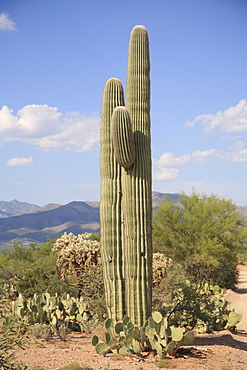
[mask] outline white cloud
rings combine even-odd
[[[92,150],[94,146],[99,140],[99,117],[96,115],[89,116],[81,115],[77,112],[69,112],[65,114],[58,111],[58,108],[45,105],[26,105],[14,115],[12,110],[4,105],[0,111],[0,141],[4,142],[19,141],[37,146],[42,150],[47,151],[74,151],[79,152]]]
[[[153,171],[154,179],[159,180],[163,180],[174,179],[180,176],[182,170],[192,163],[203,163],[211,161],[238,163],[236,162],[247,162],[247,149],[244,141],[239,140],[241,137],[240,133],[247,131],[247,101],[243,99],[237,105],[229,108],[222,112],[220,111],[215,114],[205,114],[197,116],[194,120],[185,124],[186,127],[193,127],[197,122],[201,122],[205,127],[204,132],[209,133],[217,129],[226,132],[224,139],[236,140],[232,146],[223,150],[224,149],[196,150],[188,154],[177,156],[173,153],[163,153],[159,159],[153,159]]]
[[[159,160],[153,159],[153,173],[154,179],[159,180],[168,180],[177,178],[180,174],[180,168],[184,168],[193,162],[198,163],[207,162],[214,159],[221,153],[215,149],[211,149],[202,151],[200,150],[194,151],[190,154],[187,154],[176,157],[174,153],[166,153],[162,154]]]
[[[169,180],[177,178],[179,175],[179,170],[176,168],[166,168],[158,167],[156,171],[153,172],[153,178],[156,180]]]
[[[0,30],[7,31],[14,31],[16,28],[16,26],[14,22],[10,19],[8,14],[4,12],[2,13],[0,13]]]
[[[176,157],[174,153],[166,153],[162,154],[160,158],[157,162],[158,166],[163,167],[183,167],[187,165],[192,161],[199,162],[204,162],[212,159],[217,154],[217,150],[215,149],[212,149],[208,150],[201,151],[201,150],[194,151],[190,154],[187,154]]]
[[[232,162],[236,163],[237,162],[247,162],[247,149],[244,149],[240,151],[241,152],[235,153],[235,154],[232,158]]]
[[[215,158],[215,157],[219,152],[215,149],[211,149],[209,150],[205,150],[203,151],[199,150],[192,152],[191,157],[192,160],[198,162],[206,162],[210,160]]]
[[[236,141],[229,149],[229,150],[224,153],[222,153],[221,158],[224,161],[228,161],[234,163],[243,162],[247,162],[247,148],[245,148],[245,143],[242,141]]]
[[[222,131],[229,133],[238,133],[247,131],[247,100],[243,99],[235,106],[230,107],[224,111],[220,111],[215,114],[204,114],[197,116],[194,120],[190,122],[186,122],[184,126],[187,127],[194,127],[196,123],[201,122],[205,126],[204,133],[208,134],[218,128]]]
[[[24,166],[28,167],[33,166],[34,162],[32,157],[28,157],[26,158],[13,158],[7,161],[7,165],[10,167],[17,166]]]
[[[83,151],[90,151],[99,140],[99,116],[93,116],[89,117],[81,115],[76,112],[70,112],[63,117],[63,121],[60,126],[58,132],[46,137],[42,138],[39,143],[40,148],[44,150],[62,150],[82,152]]]
[[[174,157],[176,156],[172,153],[164,153],[160,158],[158,161],[158,165],[162,167],[170,167],[179,166],[183,166],[189,163],[191,156],[190,154],[186,155],[183,155],[179,157]]]
[[[175,154],[171,153],[165,153],[161,155],[160,159],[153,159],[153,173],[154,179],[159,180],[166,180],[173,179],[177,178],[180,174],[181,169],[183,169],[191,163],[205,163],[210,161],[229,162],[233,163],[242,162],[247,162],[247,149],[245,143],[242,141],[237,141],[226,150],[218,150],[214,149],[193,151],[191,154],[186,154],[181,156],[175,157]]]
[[[14,112],[6,106],[3,106],[1,110],[0,111],[0,123],[1,121],[0,130],[0,139],[2,135],[9,136],[7,135],[11,135],[11,132],[14,132],[18,127],[18,118],[14,116],[13,116],[12,112]]]
[[[27,105],[18,111],[18,115],[19,117],[18,122],[19,130],[24,137],[32,137],[39,138],[45,135],[53,134],[57,130],[56,126],[60,117],[61,117],[62,113],[59,113],[57,108],[51,107],[47,105]]]

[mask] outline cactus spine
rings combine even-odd
[[[119,80],[113,79],[108,80],[105,87],[102,106],[101,135],[101,204],[100,208],[101,228],[101,248],[104,280],[106,295],[106,302],[108,309],[108,314],[113,320],[120,319],[126,313],[135,324],[142,325],[151,314],[152,264],[151,216],[152,212],[151,195],[151,167],[150,122],[150,83],[149,74],[150,68],[148,35],[145,26],[135,26],[130,35],[127,86],[127,104],[125,109],[123,94]]]

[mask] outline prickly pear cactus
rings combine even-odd
[[[120,81],[114,78],[107,81],[103,95],[101,129],[101,200],[100,210],[101,234],[101,252],[108,314],[114,321],[121,320],[126,313],[136,325],[142,325],[151,314],[152,282],[152,251],[151,228],[152,205],[151,192],[151,161],[150,116],[150,82],[149,73],[150,69],[148,32],[144,26],[135,26],[131,32],[129,46],[128,72],[126,93],[127,97],[126,108],[124,104],[123,88]]]
[[[124,356],[132,354],[137,354],[147,350],[155,352],[159,358],[163,358],[167,354],[174,356],[179,348],[181,346],[191,344],[194,340],[194,331],[187,331],[183,328],[169,326],[167,320],[161,313],[156,311],[148,319],[144,326],[140,328],[132,323],[128,317],[124,317],[123,321],[119,322],[114,326],[113,320],[108,319],[105,324],[106,333],[105,334],[104,340],[99,340],[96,334],[92,338],[92,343],[95,347],[97,353],[105,356],[107,353],[116,352]]]

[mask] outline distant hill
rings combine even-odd
[[[55,209],[61,206],[62,205],[54,203],[50,203],[42,207],[40,207],[34,210],[33,213],[48,211]]]
[[[5,217],[9,217],[14,215],[26,213],[31,212],[41,207],[37,206],[39,205],[30,204],[25,202],[21,202],[17,200],[13,200],[9,202],[5,201],[0,201],[0,218]]]
[[[166,197],[170,198],[171,201],[176,204],[180,204],[179,199],[180,194],[178,193],[171,194],[169,193],[165,193],[167,194],[156,192],[152,192],[152,200],[153,208],[157,208],[159,204],[159,203],[163,202],[164,198]]]
[[[0,245],[10,244],[15,240],[25,242],[26,245],[30,242],[42,243],[46,241],[50,238],[52,239],[65,232],[71,232],[76,235],[86,232],[99,232],[99,202],[82,202],[76,201],[63,205],[50,203],[43,207],[31,204],[19,202],[16,200],[9,202],[0,202],[0,211],[11,216],[4,216],[0,218]],[[162,202],[165,196],[169,197],[175,204],[179,204],[179,194],[165,194],[157,192],[153,192],[153,208],[156,208],[160,202]],[[247,206],[243,207],[238,207],[241,212],[247,217]],[[11,215],[16,212],[18,214]]]
[[[0,242],[7,242],[13,240],[26,240],[40,243],[44,242],[49,238],[56,238],[59,233],[70,232],[76,234],[93,231],[99,231],[99,209],[91,206],[84,202],[72,202],[65,205],[50,205],[37,209],[32,212],[0,219]]]

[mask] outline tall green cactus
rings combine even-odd
[[[152,269],[152,239],[151,235],[152,199],[151,145],[150,130],[150,80],[149,75],[150,69],[148,36],[146,28],[142,26],[136,26],[131,33],[129,47],[128,70],[126,93],[126,107],[130,113],[134,135],[136,154],[136,159],[133,166],[130,170],[123,172],[123,186],[125,189],[125,197],[123,203],[123,218],[126,220],[124,230],[124,247],[126,251],[125,267],[126,273],[126,291],[127,311],[130,318],[138,324],[143,324],[146,319],[151,315]]]
[[[120,319],[126,313],[136,325],[142,325],[151,314],[152,270],[152,253],[151,220],[152,211],[151,196],[151,162],[150,117],[150,83],[149,74],[150,70],[148,34],[145,26],[135,26],[130,35],[127,86],[127,103],[125,109],[122,89],[119,80],[111,79],[107,81],[104,92],[102,108],[101,135],[101,204],[100,209],[102,262],[108,314],[113,320]]]

